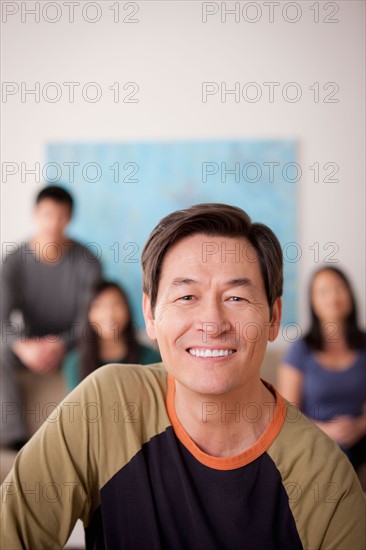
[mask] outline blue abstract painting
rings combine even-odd
[[[283,324],[297,322],[297,274],[296,247],[291,251],[291,243],[297,242],[297,195],[299,183],[298,166],[296,162],[296,142],[289,140],[258,141],[210,141],[111,143],[50,143],[47,147],[47,161],[45,172],[49,183],[58,183],[71,191],[75,199],[76,211],[69,229],[70,236],[84,243],[102,260],[105,276],[122,284],[130,295],[135,322],[140,328],[144,327],[141,305],[141,252],[148,235],[162,217],[173,211],[204,202],[226,203],[243,208],[254,221],[265,223],[277,234],[285,253],[285,282]]]

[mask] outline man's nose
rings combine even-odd
[[[224,304],[221,301],[211,300],[208,302],[204,302],[200,308],[198,308],[199,312],[196,322],[196,328],[206,334],[206,336],[217,337],[231,329],[231,323],[225,310]]]

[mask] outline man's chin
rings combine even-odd
[[[207,378],[200,380],[197,376],[193,378],[183,379],[176,379],[176,383],[177,382],[183,386],[189,391],[198,395],[209,397],[209,396],[216,397],[227,395],[232,389],[232,382],[226,379],[225,380],[219,379],[213,379],[207,380]]]

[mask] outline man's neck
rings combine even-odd
[[[176,381],[175,406],[176,415],[185,430],[198,447],[207,454],[217,457],[224,457],[233,456],[242,452],[254,445],[265,430],[271,420],[273,410],[275,403],[275,397],[265,385],[258,379],[249,382],[243,387],[229,395],[205,396],[194,393]]]

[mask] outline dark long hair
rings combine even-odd
[[[311,349],[320,351],[324,349],[324,335],[321,329],[321,325],[320,320],[316,314],[313,307],[313,301],[312,297],[314,280],[319,273],[326,271],[330,271],[336,274],[344,283],[348,291],[351,302],[351,310],[348,316],[345,320],[345,339],[347,344],[350,349],[357,350],[362,348],[364,344],[364,335],[358,326],[357,317],[357,311],[355,297],[350,282],[344,273],[339,268],[327,266],[319,269],[313,274],[309,288],[309,298],[311,318],[311,323],[310,328],[304,338],[305,342]]]
[[[136,332],[133,322],[131,308],[127,295],[123,288],[115,282],[107,281],[100,281],[93,289],[89,305],[89,311],[93,301],[103,292],[110,289],[116,290],[122,298],[126,306],[128,313],[128,321],[123,331],[119,336],[123,336],[127,346],[127,354],[125,358],[125,363],[139,363],[140,357],[140,347],[137,339]],[[100,366],[99,348],[98,344],[99,340],[99,336],[91,323],[87,322],[84,328],[82,337],[79,344],[80,356],[80,365],[81,377],[84,378]]]

